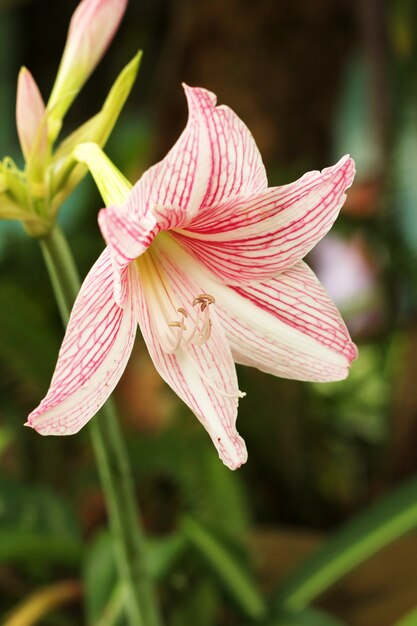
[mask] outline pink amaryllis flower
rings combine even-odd
[[[234,470],[247,460],[246,446],[235,428],[238,400],[243,394],[239,391],[234,361],[280,376],[309,381],[332,381],[344,378],[357,351],[334,304],[302,258],[328,232],[345,200],[345,191],[354,177],[354,162],[347,156],[322,172],[312,171],[290,185],[268,188],[264,165],[251,133],[230,108],[216,105],[215,95],[203,89],[185,87],[189,110],[188,123],[179,140],[164,159],[144,173],[120,206],[111,205],[99,212],[99,224],[107,246],[85,279],[73,309],[50,389],[38,408],[29,417],[28,424],[43,434],[74,434],[98,411],[116,385],[128,361],[138,324],[158,372],[195,414],[207,430],[225,464]]]

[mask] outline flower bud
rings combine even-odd
[[[45,113],[45,106],[41,95],[36,83],[31,74],[25,67],[22,67],[19,73],[17,91],[16,116],[17,130],[22,151],[27,163],[32,157],[39,161],[43,161],[47,151],[47,129]],[[36,149],[36,156],[34,153]]]
[[[73,15],[71,20],[64,52],[53,89],[47,106],[50,118],[52,122],[50,129],[51,139],[55,139],[60,129],[62,119],[81,88],[98,63],[105,52],[115,33],[123,16],[128,0],[82,0]]]

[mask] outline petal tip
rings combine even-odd
[[[203,111],[207,108],[215,108],[217,101],[217,96],[212,92],[204,88],[200,87],[192,87],[183,82],[182,85],[184,89],[186,96],[188,102],[189,110],[197,109],[198,110]]]
[[[228,437],[226,441],[220,437],[215,440],[215,444],[219,454],[219,456],[223,463],[231,470],[236,470],[246,463],[248,455],[244,440],[238,435],[232,437]]]
[[[355,343],[351,342],[350,347],[350,361],[349,365],[355,360],[357,359],[359,355],[359,351],[357,346]]]
[[[39,425],[39,423],[38,419],[39,413],[38,408],[34,409],[29,415],[26,422],[24,424],[25,427],[28,427],[34,430],[39,434],[43,435],[44,434],[50,434],[43,431],[45,430]]]
[[[356,168],[354,159],[348,154],[345,154],[339,161],[336,165],[336,170],[342,170],[345,181],[345,190],[349,188],[352,184],[354,177],[356,173]]]

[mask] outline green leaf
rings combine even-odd
[[[45,535],[59,536],[79,541],[80,537],[78,525],[74,515],[67,502],[46,488],[30,485],[25,485],[0,478],[0,531],[8,531],[28,533],[41,533]]]
[[[305,560],[282,584],[277,591],[274,602],[275,608],[293,611],[301,610],[307,606],[324,591],[354,568],[380,550],[417,526],[417,479],[414,478],[398,488],[392,493],[382,498],[347,524],[310,557]]]
[[[215,529],[224,536],[239,537],[247,533],[250,525],[249,507],[244,487],[238,473],[232,472],[218,461],[218,456],[214,449],[207,446],[206,433],[201,429],[191,427],[188,416],[181,419],[157,435],[151,435],[132,439],[129,443],[130,456],[143,490],[156,474],[166,478],[181,505],[182,510],[211,528]],[[169,507],[165,506],[166,496],[162,493],[158,494],[154,489],[153,500],[159,501],[158,506],[169,515]]]
[[[243,568],[241,563],[236,561],[225,547],[215,536],[193,519],[187,517],[182,520],[181,527],[184,536],[212,569],[223,586],[233,598],[242,611],[249,618],[257,620],[261,619],[267,614],[267,609],[263,599],[247,572]]]
[[[49,490],[32,485],[24,485],[2,479],[0,483],[0,563],[60,563],[72,566],[79,563],[82,548],[79,530],[74,514],[66,502]]]
[[[174,565],[181,557],[187,549],[187,543],[182,535],[177,534],[166,537],[160,538],[147,538],[147,547],[149,573],[152,579],[157,580],[162,580],[171,570]]]
[[[82,550],[81,542],[77,539],[55,534],[42,532],[41,531],[33,532],[21,530],[0,529],[0,561],[2,564],[9,563],[31,564],[38,563],[42,564],[49,563],[57,563],[68,566],[77,566],[80,562]]]
[[[398,621],[396,622],[394,626],[417,626],[417,607],[415,607]]]
[[[97,536],[87,550],[84,568],[85,600],[86,620],[88,624],[95,625],[99,623],[103,614],[111,612],[115,624],[119,623],[119,616],[115,616],[114,604],[115,602],[113,595],[114,589],[118,589],[118,576],[116,567],[113,544],[110,533],[106,531]],[[117,593],[122,593],[120,589]]]
[[[210,626],[217,626],[219,622],[218,619],[218,609],[219,605],[218,598],[218,592],[212,581],[207,580],[197,581],[191,593],[185,594],[184,602],[179,607],[175,607],[171,610],[170,619],[170,626],[183,626],[187,625]]]
[[[336,618],[320,610],[309,608],[299,613],[293,614],[282,614],[264,624],[263,626],[344,626],[343,622]]]
[[[86,593],[86,604],[85,604],[87,623],[96,626],[112,626],[122,623],[122,617],[125,593],[125,589],[118,583],[119,578],[116,565],[116,559],[114,551],[114,546],[110,532],[106,531],[99,534],[87,550],[84,567],[84,578]],[[149,573],[154,580],[160,580],[164,578],[186,549],[186,543],[183,537],[179,535],[173,535],[162,539],[147,539],[147,549]]]

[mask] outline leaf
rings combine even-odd
[[[80,532],[74,515],[67,503],[49,490],[32,485],[28,486],[2,479],[0,483],[0,562],[57,562],[73,565],[79,562],[81,551]]]
[[[167,479],[175,492],[175,497],[180,500],[182,510],[226,535],[236,538],[242,535],[249,527],[249,508],[245,491],[238,473],[229,471],[223,464],[218,462],[218,457],[214,449],[207,445],[206,435],[201,429],[187,428],[188,420],[179,420],[179,422],[155,436],[133,438],[129,443],[129,455],[140,478],[141,487],[146,490],[146,481],[157,475]],[[153,500],[158,496],[154,489]]]
[[[21,530],[15,531],[8,529],[0,529],[0,563],[4,564],[9,563],[26,565],[27,564],[31,566],[35,564],[57,563],[71,567],[78,566],[81,558],[82,548],[81,542],[73,538],[63,536],[58,534],[41,532],[41,531],[33,532]]]
[[[191,593],[187,593],[181,606],[172,609],[170,619],[170,626],[183,626],[187,625],[210,626],[217,626],[218,622],[218,593],[212,582],[208,580],[197,581]]]
[[[55,610],[65,604],[76,601],[82,596],[82,589],[79,582],[74,580],[59,582],[35,591],[27,597],[11,612],[3,623],[6,626],[32,626],[36,624]]]
[[[317,609],[309,608],[299,613],[293,614],[282,614],[264,624],[263,626],[344,626],[344,624],[337,618]]]
[[[32,485],[25,485],[0,478],[0,531],[7,530],[30,532],[41,532],[45,534],[52,534],[79,540],[80,534],[77,522],[73,512],[67,502],[51,491],[45,488]]]
[[[86,604],[85,604],[87,623],[96,626],[109,626],[123,623],[122,619],[124,592],[123,587],[118,583],[119,577],[117,572],[116,559],[114,551],[114,546],[110,532],[106,531],[99,534],[87,550],[84,566],[84,577],[86,594]],[[172,536],[160,539],[147,539],[147,548],[149,575],[155,580],[161,580],[166,576],[185,550],[186,543],[181,535],[173,535]]]
[[[380,550],[417,526],[417,478],[414,478],[379,500],[343,527],[317,551],[308,558],[281,584],[276,593],[274,603],[275,608],[295,611],[302,610],[323,592],[357,566]]]
[[[395,626],[417,626],[417,607],[415,607],[398,621],[393,625]]]
[[[146,541],[148,545],[147,549],[149,573],[151,578],[158,581],[162,579],[169,573],[176,562],[177,562],[187,549],[187,544],[182,535],[175,534],[167,537],[157,538],[147,538]]]
[[[105,531],[97,536],[87,550],[84,567],[85,601],[86,620],[88,624],[94,625],[98,624],[113,594],[113,590],[117,587],[118,577],[117,573],[112,539],[108,531]],[[114,624],[120,623],[120,620],[115,619]]]
[[[259,593],[248,572],[243,568],[241,563],[234,559],[225,547],[214,535],[195,520],[188,517],[182,520],[181,529],[185,537],[211,568],[215,573],[218,579],[248,618],[259,620],[263,618],[267,612],[266,606],[262,597]]]

